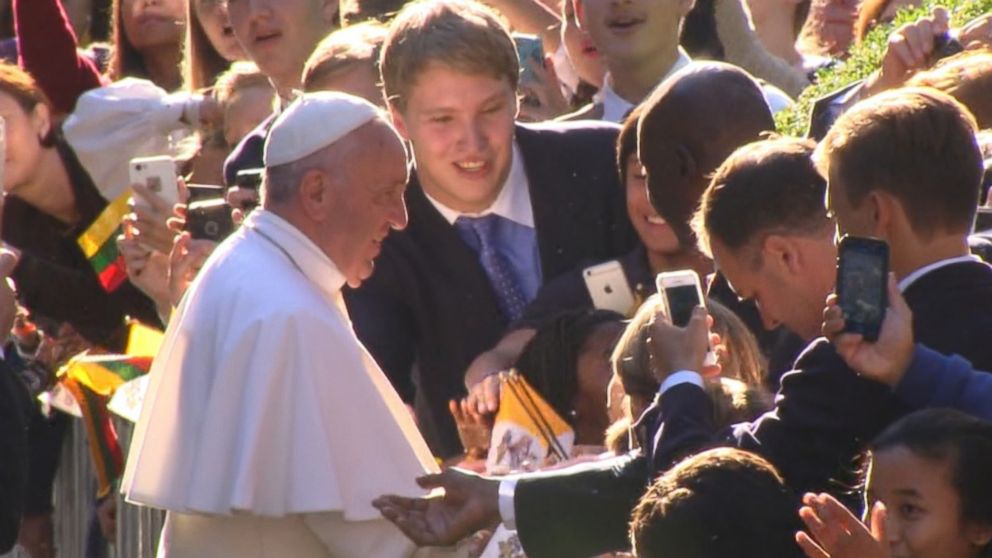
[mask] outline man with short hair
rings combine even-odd
[[[519,68],[513,40],[497,15],[479,3],[462,0],[425,0],[409,3],[394,20],[383,48],[380,68],[389,109],[400,134],[409,141],[416,169],[406,196],[410,211],[410,227],[385,241],[375,275],[362,287],[346,295],[357,332],[407,401],[415,403],[419,426],[436,454],[446,459],[462,452],[447,402],[464,396],[463,374],[474,358],[492,345],[543,284],[587,261],[604,260],[627,252],[635,240],[627,220],[613,156],[616,127],[603,124],[515,125]]]
[[[992,268],[969,254],[967,239],[977,207],[983,168],[973,117],[953,98],[932,90],[908,88],[884,93],[858,104],[840,118],[816,150],[817,167],[826,179],[826,204],[835,217],[837,233],[876,237],[890,245],[889,266],[914,316],[913,327],[916,340],[942,353],[962,355],[981,369],[992,367],[992,350],[987,341],[992,328]],[[783,323],[807,337],[818,336],[824,296],[833,289],[836,257],[822,210],[813,212],[813,203],[822,196],[820,187],[807,181],[772,180],[755,172],[774,163],[764,142],[743,148],[726,161],[703,197],[696,223],[717,264],[740,297],[754,298],[767,324]],[[856,376],[824,338],[810,344],[783,380],[775,410],[749,426],[736,429],[736,443],[760,453],[778,467],[793,488],[804,491],[830,480],[831,467],[840,478],[867,441],[908,410],[885,387]]]
[[[396,392],[354,335],[340,293],[345,283],[355,287],[368,278],[384,237],[407,224],[403,194],[407,179],[406,155],[400,139],[381,111],[366,101],[344,94],[322,92],[301,96],[276,119],[265,147],[265,180],[262,205],[211,256],[176,311],[149,376],[149,387],[131,446],[122,488],[130,501],[168,510],[159,557],[323,557],[408,556],[414,549],[395,527],[378,518],[369,501],[387,487],[410,494],[420,493],[413,477],[437,466]]]

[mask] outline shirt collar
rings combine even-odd
[[[331,259],[301,231],[283,218],[265,209],[260,208],[251,212],[243,224],[246,229],[257,231],[267,242],[271,242],[288,260],[288,264],[299,269],[307,279],[332,299],[336,299],[345,282],[345,277]]]
[[[477,217],[490,214],[494,214],[527,227],[534,228],[534,220],[528,181],[522,155],[518,145],[514,140],[512,148],[511,169],[496,199],[490,207],[478,213],[464,213],[448,207],[437,200],[424,191],[426,197],[449,223],[453,224],[461,216]]]
[[[968,262],[979,262],[983,260],[973,255],[965,255],[956,257],[944,259],[924,266],[915,270],[903,278],[898,284],[899,291],[904,293],[912,284],[925,275],[938,269],[954,264]]]
[[[621,124],[630,111],[634,108],[635,104],[619,96],[612,87],[612,76],[607,74],[600,90],[594,97],[594,103],[602,103],[603,109],[602,120]],[[665,75],[658,82],[658,86],[675,73],[690,64],[692,60],[682,47],[678,47],[676,60]]]

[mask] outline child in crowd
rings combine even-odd
[[[984,558],[992,555],[992,453],[992,424],[949,409],[932,409],[918,412],[901,419],[881,434],[871,446],[871,464],[868,470],[866,498],[870,511],[865,526],[828,494],[806,494],[800,515],[810,532],[797,533],[797,540],[810,558]]]

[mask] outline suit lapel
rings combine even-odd
[[[574,224],[578,222],[575,216],[578,200],[562,192],[568,181],[552,172],[562,167],[561,162],[553,160],[555,154],[546,147],[550,142],[542,141],[542,132],[518,125],[516,129],[516,138],[522,155],[534,217],[537,240],[542,269],[542,276],[546,279],[555,277],[570,269],[568,263],[581,260],[580,243],[562,241],[575,236]]]

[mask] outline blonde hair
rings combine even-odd
[[[663,308],[660,296],[656,294],[648,298],[637,311],[618,340],[611,357],[611,364],[615,373],[619,375],[627,393],[653,394],[657,391],[658,383],[651,371],[649,342],[651,319]],[[727,358],[721,362],[722,376],[740,381],[749,386],[763,386],[765,375],[765,362],[754,336],[743,322],[730,310],[715,300],[706,299],[707,308],[714,320],[713,331],[720,335],[727,349]]]
[[[705,389],[713,403],[714,423],[720,428],[742,421],[750,420],[773,407],[773,398],[764,386],[766,365],[755,338],[745,324],[727,307],[711,299],[706,299],[707,308],[714,320],[713,331],[720,335],[727,349],[727,358],[721,361],[721,377],[706,381]],[[662,309],[661,297],[656,294],[648,298],[628,323],[627,327],[616,344],[610,360],[614,372],[620,379],[628,397],[650,401],[658,391],[659,383],[653,375],[650,360],[649,336],[651,319]],[[630,447],[629,426],[640,417],[631,416],[631,407],[624,409],[626,416],[613,423],[607,431],[606,438],[608,448],[617,454]]]
[[[354,65],[367,64],[377,72],[380,51],[388,33],[387,26],[375,21],[365,21],[332,32],[319,43],[304,66],[302,84],[305,91],[311,90],[316,82],[326,77],[350,68]]]
[[[515,46],[505,23],[499,15],[490,8],[473,0],[415,0],[404,7],[393,21],[382,49],[380,69],[387,102],[401,110],[405,109],[409,94],[420,73],[431,63],[439,63],[458,71],[470,74],[484,74],[507,79],[515,92],[519,79],[519,65]]]

